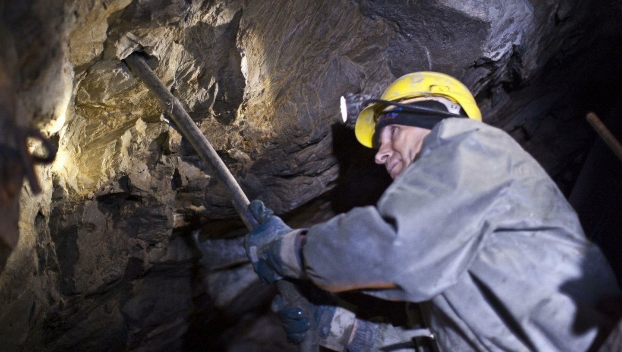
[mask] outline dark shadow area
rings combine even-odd
[[[340,123],[334,123],[331,129],[333,136],[333,152],[339,163],[339,175],[336,181],[336,186],[330,194],[331,208],[336,213],[344,213],[355,207],[375,205],[384,191],[392,182],[384,166],[375,164],[374,159],[376,150],[364,147],[357,141],[353,130]]]
[[[608,26],[593,36],[591,45],[586,53],[580,53],[578,57],[566,67],[558,67],[559,63],[553,60],[545,67],[545,72],[550,72],[549,77],[560,82],[560,86],[567,85],[571,86],[566,95],[549,113],[555,118],[564,120],[564,111],[571,108],[575,112],[564,121],[568,128],[575,128],[579,130],[577,136],[583,140],[580,145],[585,146],[575,154],[574,162],[569,162],[564,169],[555,174],[551,175],[567,197],[576,197],[576,184],[586,168],[593,168],[596,163],[607,169],[618,167],[608,160],[594,155],[603,153],[602,145],[597,145],[603,142],[598,140],[593,146],[593,138],[600,139],[585,119],[586,115],[589,111],[595,112],[611,128],[613,133],[618,136],[622,135],[622,127],[619,91],[618,87],[622,81],[622,61],[610,59],[622,55],[622,27],[618,21],[613,20],[616,14],[601,15],[604,22],[609,22]],[[583,186],[579,186],[581,192],[587,195],[589,191]],[[589,157],[599,159],[590,162],[591,166],[587,166]],[[615,183],[608,183],[610,187],[615,187]],[[579,214],[583,223],[585,217]],[[604,173],[616,172],[612,169]],[[572,78],[558,78],[563,76]],[[593,191],[598,192],[595,187]]]
[[[596,139],[589,153],[569,198],[570,203],[574,207],[578,214],[586,235],[600,247],[612,266],[619,284],[622,283],[622,259],[620,255],[622,248],[622,161],[616,157],[612,151],[603,141],[600,137],[596,136]],[[603,122],[614,136],[622,136],[622,121],[619,117],[622,113],[622,104],[618,104],[606,117],[602,118]]]
[[[212,352],[229,351],[273,351],[286,349],[285,333],[275,328],[282,328],[272,320],[277,317],[270,310],[270,304],[276,293],[275,285],[265,285],[258,281],[248,287],[241,293],[224,309],[219,309],[212,304],[209,297],[206,293],[193,297],[193,302],[196,308],[188,320],[188,329],[183,338],[183,351],[208,351]],[[257,326],[266,315],[271,323],[270,326]],[[271,341],[265,341],[275,331],[283,336],[272,337]],[[195,275],[195,279],[200,279],[202,275]],[[258,330],[262,336],[256,336]],[[197,273],[201,272],[200,268]]]
[[[622,98],[618,88],[622,79],[622,61],[610,59],[622,55],[622,27],[616,19],[621,11],[603,12],[601,8],[595,7],[598,17],[604,25],[593,37],[589,52],[580,56],[566,69],[557,68],[555,60],[546,67],[556,71],[558,75],[575,75],[571,96],[576,99],[568,104],[576,106],[579,113],[573,119],[580,119],[590,138],[581,161],[570,166],[570,172],[560,173],[554,180],[559,184],[569,184],[566,193],[571,204],[577,212],[586,235],[601,248],[615,272],[619,284],[622,283],[622,229],[622,212],[620,205],[622,198],[622,162],[603,141],[585,119],[587,112],[592,111],[598,115],[604,124],[619,141],[622,136]]]

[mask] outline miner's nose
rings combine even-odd
[[[392,148],[391,150],[390,145],[391,144],[386,141],[380,141],[380,146],[375,156],[375,162],[378,164],[384,164],[391,155],[392,153]]]

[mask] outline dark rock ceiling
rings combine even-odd
[[[451,0],[395,2],[366,0],[304,1],[90,0],[6,0],[0,4],[2,10],[0,68],[2,80],[0,136],[10,146],[13,134],[29,125],[38,128],[59,147],[56,162],[37,170],[44,191],[35,197],[25,185],[20,201],[19,240],[0,277],[0,349],[4,351],[39,350],[191,350],[208,344],[215,350],[246,350],[255,345],[271,351],[288,349],[272,315],[264,314],[273,289],[260,286],[247,265],[210,274],[205,267],[206,239],[241,236],[245,232],[225,191],[189,144],[168,123],[159,103],[120,60],[136,50],[144,54],[159,77],[181,101],[251,198],[259,198],[294,226],[306,226],[358,205],[373,204],[390,180],[372,162],[373,152],[358,145],[351,131],[339,123],[339,97],[346,93],[380,94],[386,85],[401,75],[415,70],[435,70],[455,75],[472,89],[484,113],[484,121],[507,131],[540,161],[565,194],[570,195],[596,136],[584,119],[586,111],[595,111],[610,125],[617,125],[611,111],[619,111],[622,62],[621,1],[546,0],[478,1]]]

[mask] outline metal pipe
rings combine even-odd
[[[139,54],[133,53],[123,60],[145,84],[158,99],[167,113],[175,123],[180,132],[191,144],[200,156],[210,167],[215,174],[219,181],[223,183],[231,195],[234,206],[249,230],[257,228],[259,224],[248,208],[249,200],[227,167],[206,138],[185,110],[178,99],[167,89]],[[299,347],[301,352],[308,352],[319,351],[317,329],[315,325],[309,302],[298,291],[294,284],[286,280],[278,280],[277,287],[286,304],[300,307],[311,322],[312,326],[307,333],[305,339]]]
[[[595,113],[589,112],[586,117],[587,120],[603,140],[609,147],[618,158],[622,162],[622,145],[609,130],[598,117]]]

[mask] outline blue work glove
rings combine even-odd
[[[331,324],[336,313],[339,308],[340,302],[337,297],[325,291],[310,283],[299,282],[298,288],[308,300],[309,306],[309,315],[306,315],[301,308],[294,305],[290,305],[284,301],[281,295],[276,295],[272,302],[272,310],[277,313],[285,331],[286,331],[288,341],[294,344],[299,344],[305,339],[306,335],[312,324],[314,325],[320,342],[327,338],[331,332]],[[339,323],[347,322],[342,313]],[[335,346],[324,346],[337,350],[343,350]],[[349,331],[348,327],[343,327],[343,331]],[[355,322],[353,313],[351,323]]]
[[[249,204],[249,209],[254,217],[261,225],[246,236],[245,243],[246,251],[256,272],[265,284],[282,279],[284,276],[284,264],[280,255],[280,240],[287,234],[293,230],[282,221],[279,217],[275,216],[271,210],[266,208],[262,201],[254,200]]]
[[[311,323],[310,318],[305,315],[300,307],[286,305],[281,296],[282,295],[276,295],[272,303],[272,310],[278,313],[279,318],[287,335],[287,340],[293,344],[300,344],[305,339],[307,331],[310,329]],[[312,318],[317,327],[320,338],[327,336],[330,331],[331,323],[336,310],[336,304],[329,298],[327,293],[323,298],[324,302],[310,303]]]
[[[382,337],[377,324],[366,320],[357,319],[352,309],[344,308],[347,304],[335,296],[314,286],[303,287],[305,296],[309,301],[311,317],[306,316],[300,307],[289,305],[285,302],[280,295],[276,295],[272,303],[272,310],[278,313],[279,318],[287,335],[287,339],[290,343],[299,344],[303,342],[313,322],[317,330],[320,345],[332,350],[351,352],[362,352],[375,351],[376,338]],[[335,331],[331,331],[331,327],[335,327]],[[339,333],[344,335],[334,336]]]
[[[287,339],[290,343],[298,345],[298,344],[302,343],[306,336],[307,331],[310,329],[311,323],[308,317],[305,316],[302,310],[298,307],[285,305],[280,294],[277,294],[272,303],[272,307],[273,311],[277,312],[280,320],[287,335]]]

